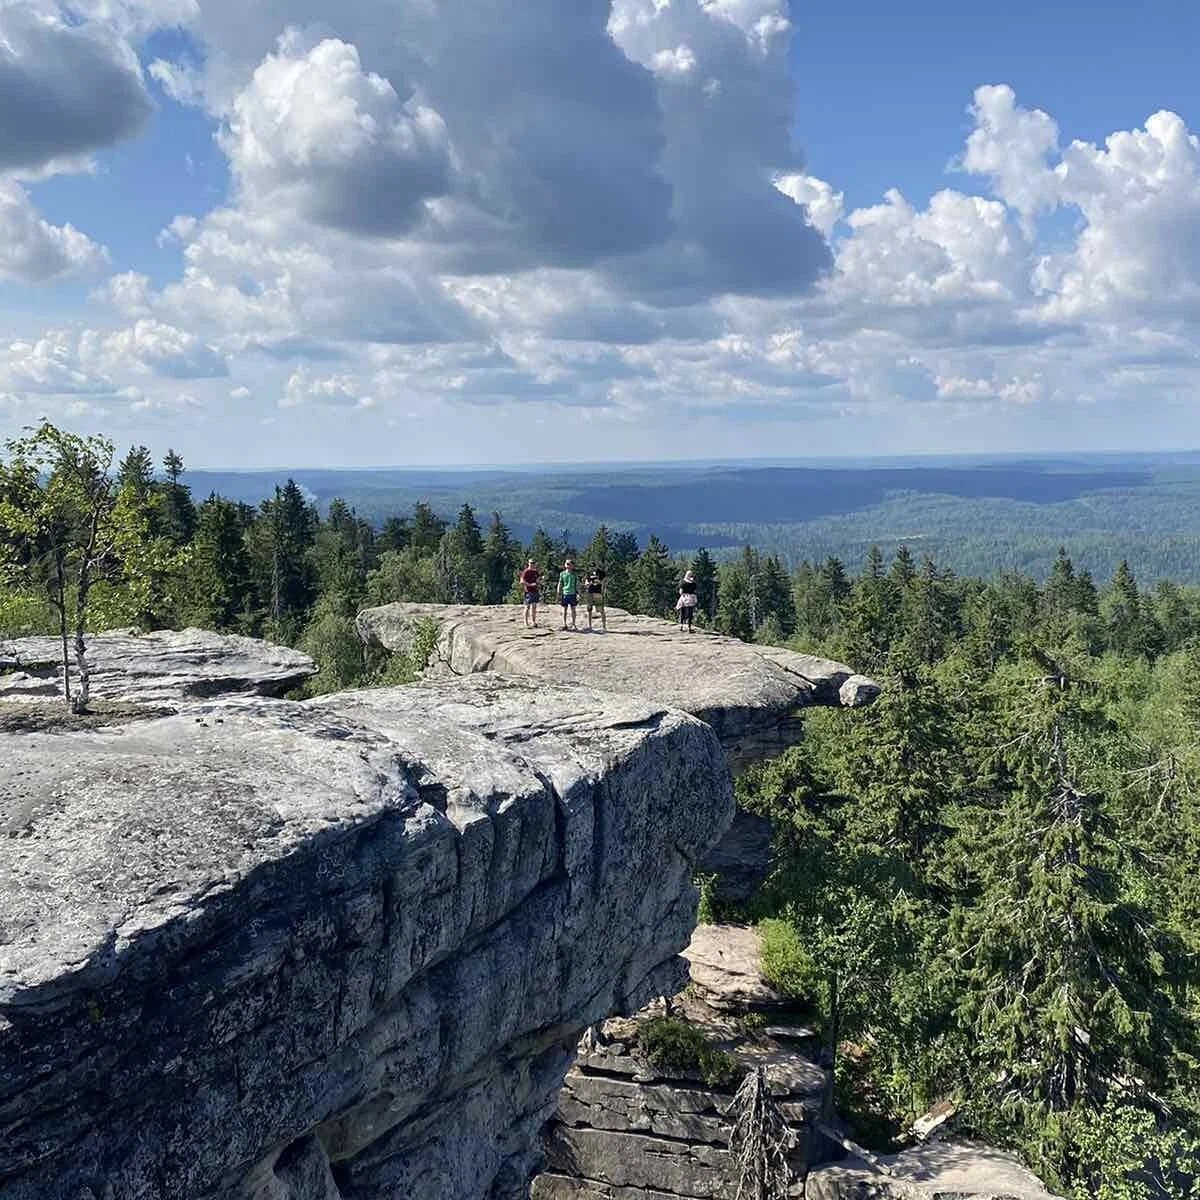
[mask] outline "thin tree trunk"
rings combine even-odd
[[[55,555],[57,599],[55,605],[58,611],[62,654],[64,695],[67,708],[71,710],[72,704],[70,677],[70,664],[66,602],[66,591],[64,569],[61,553]]]
[[[91,569],[99,538],[100,510],[98,504],[93,508],[88,544],[81,561],[77,588],[75,614],[75,653],[79,679],[79,687],[73,712],[82,713],[87,711],[90,699],[90,668],[87,660],[85,636],[86,618],[86,608],[91,579]]]

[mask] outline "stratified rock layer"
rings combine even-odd
[[[5,1200],[503,1200],[523,1196],[538,1164],[535,1135],[551,1113],[582,1029],[680,986],[681,960],[696,914],[691,869],[733,812],[729,775],[713,731],[684,714],[583,689],[484,677],[435,685],[346,694],[309,702],[234,701],[101,732],[0,737],[0,1199]]]
[[[255,639],[194,629],[139,634],[114,632],[91,635],[87,640],[91,692],[94,699],[153,707],[175,708],[220,696],[235,695],[282,696],[317,673],[313,659],[295,650]],[[0,639],[0,701],[51,698],[61,693],[61,644],[52,637]],[[72,679],[76,667],[72,656]]]
[[[556,1118],[547,1131],[548,1170],[534,1182],[534,1200],[731,1200],[739,1191],[739,1173],[728,1146],[735,1117],[730,1111],[733,1084],[718,1089],[705,1083],[698,1070],[668,1073],[653,1066],[637,1051],[638,1024],[656,1013],[653,1008],[634,1020],[611,1020],[603,1026],[600,1038],[586,1037],[566,1081]],[[691,984],[672,1011],[746,1068],[762,1067],[769,1092],[787,1126],[790,1142],[787,1155],[799,1188],[810,1164],[825,1155],[826,1146],[817,1126],[830,1107],[830,1076],[804,1052],[816,1053],[811,1029],[747,1029],[743,1019],[748,1013],[791,1006],[761,978],[759,938],[753,929],[725,926],[699,926],[685,954],[691,966]]]
[[[854,706],[869,703],[878,694],[879,686],[844,665],[782,649],[758,646],[706,632],[687,633],[670,622],[608,609],[608,632],[562,632],[558,612],[548,605],[542,612],[543,629],[528,630],[518,606],[454,606],[399,603],[363,611],[358,618],[359,633],[367,644],[407,654],[421,620],[435,620],[440,632],[434,668],[460,676],[484,672],[531,676],[561,683],[576,682],[693,713],[715,729],[735,770],[747,762],[776,754],[800,738],[797,710],[813,705]]]

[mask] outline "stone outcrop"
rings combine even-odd
[[[561,632],[557,611],[544,611],[542,629],[528,630],[518,606],[458,606],[400,603],[364,610],[358,617],[359,634],[367,644],[392,652],[409,653],[420,622],[433,620],[439,631],[433,671],[461,676],[484,672],[531,676],[560,683],[580,683],[689,712],[714,727],[734,768],[778,753],[799,739],[798,711],[811,705],[854,706],[869,703],[879,693],[878,685],[842,664],[777,648],[758,646],[704,631],[686,633],[670,622],[608,609],[608,632]]]
[[[705,1084],[698,1071],[666,1073],[648,1062],[638,1050],[638,1025],[663,1011],[654,1005],[635,1020],[610,1020],[596,1038],[586,1037],[566,1081],[557,1116],[547,1133],[548,1170],[534,1182],[534,1200],[728,1200],[738,1193],[737,1171],[729,1153],[734,1085],[716,1087]],[[798,1025],[747,1026],[746,1015],[770,1012],[782,1022],[794,1006],[761,979],[759,942],[754,929],[724,926],[699,926],[685,954],[691,965],[691,986],[672,1006],[672,1011],[747,1069],[762,1066],[771,1096],[786,1120],[791,1139],[789,1156],[798,1186],[811,1165],[826,1156],[829,1148],[817,1127],[830,1108],[829,1075],[814,1060],[813,1032]]]
[[[315,675],[318,668],[311,658],[295,650],[250,638],[191,629],[148,633],[112,632],[93,635],[87,639],[91,692],[94,699],[168,710],[226,695],[282,696]],[[0,701],[50,699],[61,693],[61,644],[51,636],[0,640]]]
[[[719,743],[708,726],[659,704],[550,683],[483,677],[304,701],[233,700],[110,730],[0,738],[0,1200],[509,1200],[523,1196],[539,1163],[536,1135],[553,1110],[581,1031],[613,1013],[630,1013],[683,982],[680,958],[695,921],[694,863],[731,819],[731,784]]]
[[[934,1142],[879,1159],[887,1175],[854,1160],[821,1166],[808,1175],[806,1200],[1059,1200],[1011,1154],[970,1143]]]

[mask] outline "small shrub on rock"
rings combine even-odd
[[[697,1070],[708,1087],[728,1088],[738,1084],[744,1075],[744,1069],[733,1056],[712,1045],[701,1031],[684,1021],[671,1017],[654,1017],[641,1024],[638,1033],[638,1043],[645,1058],[660,1072],[686,1074]]]
[[[816,1005],[821,992],[821,976],[815,961],[790,922],[783,919],[774,918],[761,921],[757,927],[761,941],[761,970],[766,981],[783,995]]]

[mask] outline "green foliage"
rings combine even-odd
[[[821,994],[824,981],[812,955],[793,926],[787,921],[776,917],[761,920],[757,927],[761,942],[761,967],[765,980],[783,994],[794,999],[815,1003]]]
[[[1069,1130],[1070,1153],[1075,1165],[1074,1200],[1196,1200],[1200,1195],[1200,1137],[1165,1126],[1162,1118],[1142,1107],[1113,1099],[1099,1112],[1072,1123]]]
[[[746,1073],[734,1057],[712,1045],[702,1031],[685,1021],[672,1017],[653,1017],[639,1023],[637,1037],[639,1047],[646,1058],[655,1068],[666,1074],[698,1071],[708,1086],[720,1089],[732,1089]]]

